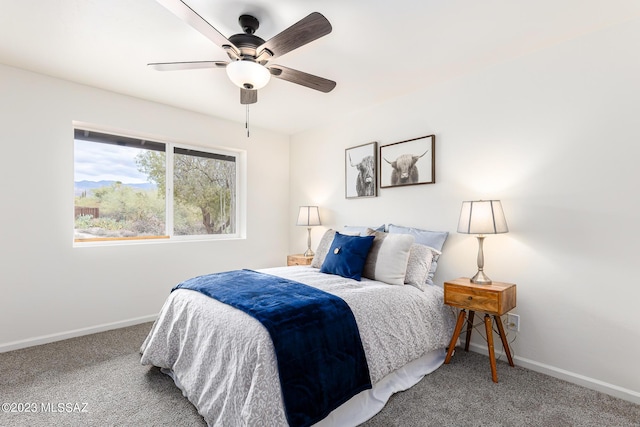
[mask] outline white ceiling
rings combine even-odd
[[[314,0],[185,0],[226,37],[241,31],[236,19],[243,13],[254,14],[261,22],[256,34],[266,40],[314,11],[322,13],[333,25],[333,33],[276,59],[272,62],[337,81],[337,88],[327,94],[276,79],[260,90],[258,103],[251,106],[251,125],[291,134],[322,125],[373,105],[542,48],[640,16],[640,1],[634,0]],[[232,84],[222,69],[157,72],[146,66],[150,62],[209,60],[227,60],[225,52],[153,0],[0,0],[0,63],[235,121],[244,126],[245,108],[239,103],[239,89]]]

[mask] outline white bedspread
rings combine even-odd
[[[169,295],[150,333],[141,347],[141,363],[171,370],[175,381],[210,426],[286,426],[275,354],[268,332],[258,321],[241,311],[194,291],[178,289]],[[322,273],[312,267],[296,266],[259,270],[262,272],[288,278],[323,290],[338,296],[347,302],[354,314],[359,329],[370,371],[371,380],[374,384],[391,372],[433,350],[446,347],[453,331],[455,319],[452,309],[444,305],[442,288],[431,286],[424,293],[411,286],[394,286],[365,279],[360,282]]]

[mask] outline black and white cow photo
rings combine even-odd
[[[419,184],[435,183],[434,155],[435,143],[435,135],[429,135],[429,136],[417,138],[383,146],[380,147],[380,172],[381,188]]]
[[[345,150],[345,198],[376,197],[377,193],[377,143],[374,142],[350,148]]]

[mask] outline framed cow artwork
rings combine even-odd
[[[345,149],[345,198],[377,197],[377,141]]]
[[[380,165],[380,188],[384,188],[413,185],[422,184],[431,184],[435,183],[435,135],[429,135],[386,145],[380,146],[379,167]]]

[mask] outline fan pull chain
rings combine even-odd
[[[246,117],[245,126],[247,130],[247,138],[251,137],[250,136],[249,121],[249,104],[247,104],[246,107]]]

